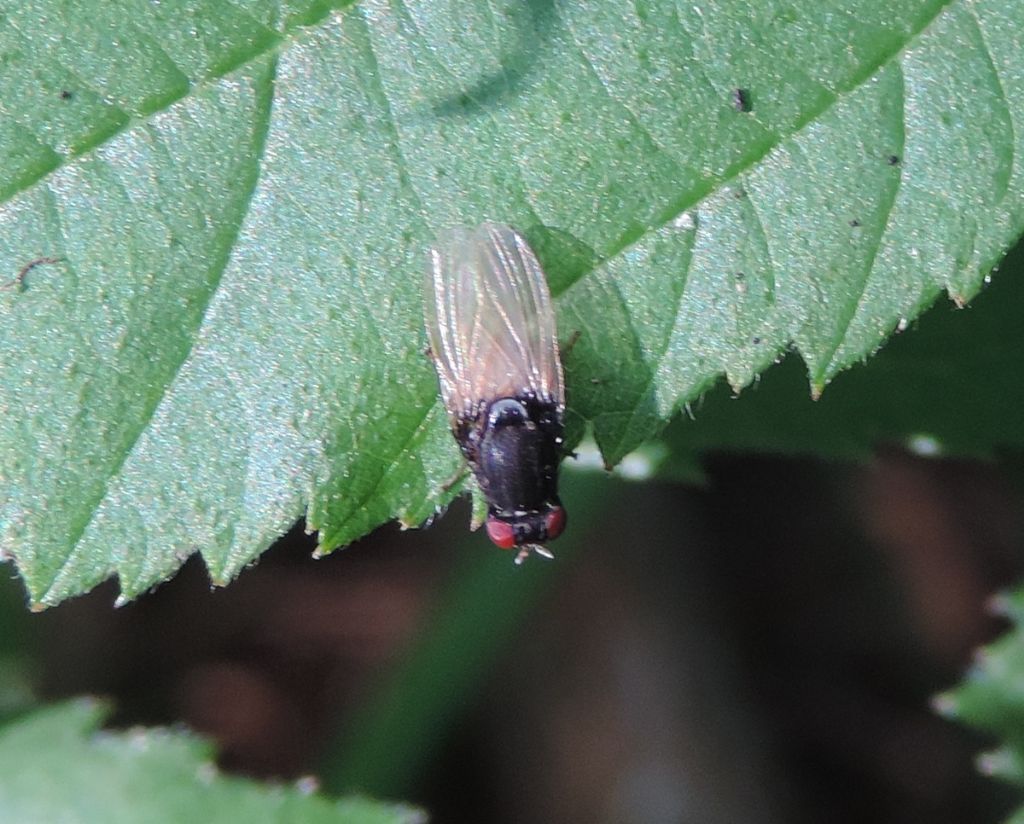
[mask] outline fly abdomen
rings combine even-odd
[[[504,515],[541,510],[552,502],[557,502],[557,469],[562,429],[555,406],[531,399],[504,398],[493,402],[489,407],[477,453],[477,476],[493,510]]]

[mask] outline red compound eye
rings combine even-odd
[[[515,545],[515,533],[513,527],[509,524],[493,517],[489,517],[486,523],[486,528],[487,534],[491,541],[500,548],[505,549],[512,549]]]
[[[566,514],[564,508],[560,507],[555,507],[546,515],[545,524],[548,540],[552,540],[558,537],[564,530],[566,523]]]

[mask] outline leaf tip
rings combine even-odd
[[[940,716],[947,718],[954,718],[957,714],[957,702],[954,693],[950,692],[946,692],[933,695],[929,702],[933,711]]]
[[[314,775],[307,774],[296,779],[293,783],[293,785],[298,794],[306,797],[315,795],[321,791],[321,783],[319,778]]]
[[[321,532],[318,544],[312,554],[313,560],[320,560],[331,554],[338,548],[338,544],[334,541],[327,537]]]
[[[822,396],[827,385],[829,384],[836,373],[835,367],[827,364],[828,363],[812,362],[805,353],[803,357],[808,366],[808,376],[810,396],[813,401],[818,401]]]
[[[1009,617],[1011,613],[1011,606],[1010,601],[1005,593],[1000,592],[993,595],[988,598],[985,604],[985,608],[987,613],[995,617]]]
[[[1011,746],[1003,746],[993,750],[982,753],[975,759],[976,766],[979,772],[989,777],[998,778],[1020,785],[1024,783],[1024,762],[1018,750]]]
[[[413,529],[418,529],[427,519],[423,518],[417,513],[413,511],[406,511],[399,514],[396,519],[401,531],[405,531]],[[428,518],[432,521],[433,514]]]

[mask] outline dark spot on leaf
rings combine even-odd
[[[73,92],[65,89],[60,92],[61,99],[66,101],[73,98]]]
[[[899,156],[895,155],[889,155],[887,159],[887,163],[892,166],[897,166],[901,164],[901,160]]]
[[[749,90],[742,88],[735,88],[732,92],[732,104],[736,111],[743,113],[749,113],[752,109]]]
[[[854,228],[859,227],[861,226],[861,222],[857,219],[853,219],[849,221],[849,225]]]

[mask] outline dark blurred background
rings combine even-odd
[[[422,804],[437,822],[747,822],[928,822],[935,824],[1001,821],[1018,800],[1009,790],[975,772],[974,758],[993,743],[935,715],[928,702],[960,679],[975,649],[1005,629],[986,607],[991,595],[1022,578],[1023,489],[1003,463],[940,460],[893,448],[861,464],[713,454],[701,484],[631,483],[598,472],[564,471],[564,496],[572,519],[551,563],[535,557],[519,569],[481,534],[467,533],[468,505],[461,501],[430,529],[404,533],[390,526],[320,561],[310,558],[315,542],[298,526],[225,590],[211,590],[202,564],[194,557],[175,579],[134,603],[115,611],[113,583],[40,615],[28,615],[14,571],[2,590],[6,700],[29,689],[44,701],[85,693],[107,696],[117,705],[115,725],[184,723],[217,739],[225,768],[256,776],[290,778],[314,773],[328,792],[360,791]]]

